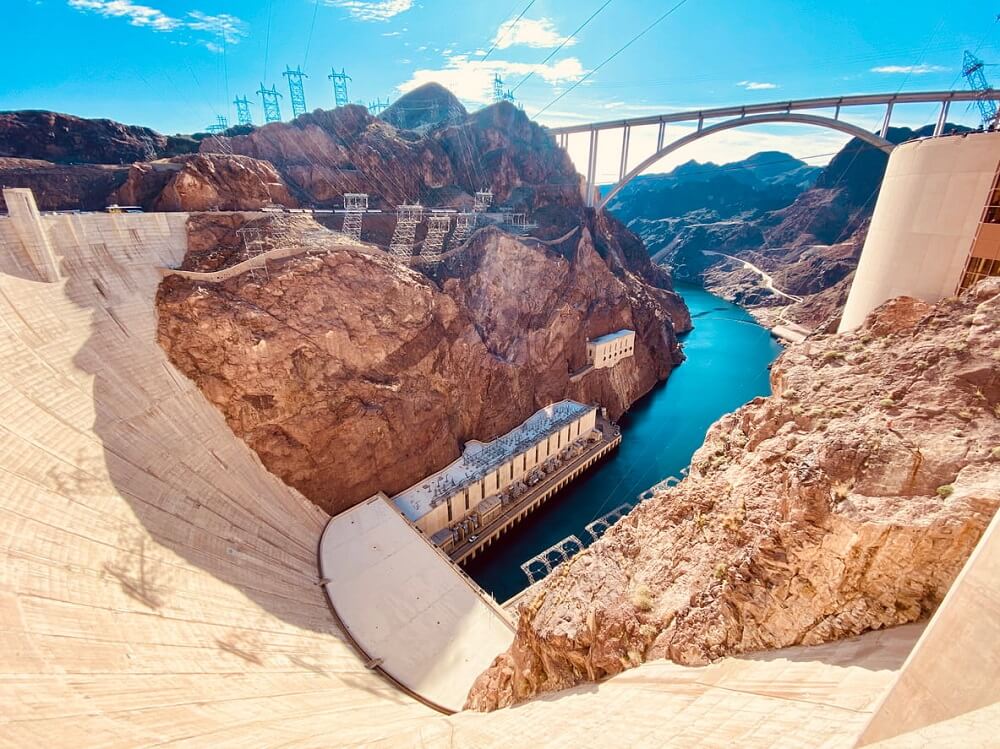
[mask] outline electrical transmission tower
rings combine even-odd
[[[349,101],[347,82],[353,80],[348,76],[342,67],[340,74],[333,68],[331,75],[327,77],[332,81],[334,93],[335,106],[339,108],[347,105]]]
[[[368,194],[362,194],[348,193],[344,195],[344,207],[346,212],[343,223],[342,232],[357,241],[360,241],[361,235],[363,216],[368,208]]]
[[[399,257],[406,258],[412,256],[413,247],[417,225],[421,222],[423,215],[423,207],[419,204],[408,205],[408,204],[397,206],[397,221],[390,244],[390,253]]]
[[[504,100],[504,96],[503,81],[500,75],[496,73],[493,80],[493,101],[496,103]]]
[[[384,102],[379,98],[374,102],[370,102],[368,105],[369,112],[373,115],[378,115],[389,106],[389,102],[388,97]]]
[[[249,126],[253,126],[252,116],[250,110],[251,103],[245,96],[241,98],[239,96],[235,99],[234,104],[237,109],[237,117],[239,125]]]
[[[286,70],[282,75],[288,78],[288,82],[290,94],[290,99],[294,118],[307,112],[304,90],[303,79],[309,76],[302,71],[299,65],[294,71],[286,64]]]
[[[964,55],[962,74],[966,79],[970,88],[975,91],[990,91],[990,85],[984,74],[985,63],[971,52],[966,51]],[[980,98],[977,102],[982,118],[984,128],[989,129],[995,125],[998,115],[997,103],[990,99]]]
[[[491,190],[483,190],[475,192],[473,212],[477,213],[481,213],[485,212],[492,202],[493,194]]]
[[[451,228],[451,215],[448,213],[432,212],[428,219],[428,228],[421,254],[423,256],[429,256],[440,255],[443,249],[446,236]]]
[[[206,131],[215,135],[220,134],[229,128],[228,119],[222,115],[216,115],[216,123],[215,123],[207,127]]]
[[[456,222],[454,231],[451,236],[449,243],[449,249],[453,249],[463,244],[469,237],[477,219],[477,214],[472,212],[464,212],[456,214]]]
[[[266,123],[281,122],[281,117],[279,99],[283,97],[277,90],[275,85],[270,89],[266,89],[262,82],[260,89],[257,94],[261,96],[264,110],[264,118]]]

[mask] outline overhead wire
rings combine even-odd
[[[680,0],[678,2],[632,38],[598,65],[575,82],[565,91],[561,93],[541,109],[535,113],[534,117],[536,118],[578,87],[628,48],[656,26],[682,7],[689,0]]]
[[[538,67],[545,65],[561,50],[571,41],[614,0],[607,0],[595,11],[538,64]],[[530,70],[518,83],[510,92],[513,93],[535,74],[535,70]]]
[[[492,46],[490,48],[483,56],[479,62],[484,62],[497,47],[499,44],[507,38],[527,11],[533,6],[536,0],[530,0],[521,12],[507,28],[502,36],[498,35]]]

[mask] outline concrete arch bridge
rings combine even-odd
[[[697,140],[725,130],[753,125],[776,123],[794,123],[825,127],[857,137],[888,153],[895,146],[886,139],[895,104],[931,103],[940,105],[933,135],[939,136],[943,134],[950,107],[953,102],[970,102],[984,99],[1000,101],[1000,91],[991,89],[984,91],[944,91],[874,94],[806,99],[669,113],[628,119],[598,122],[550,129],[560,146],[567,148],[570,134],[589,133],[589,142],[586,172],[586,201],[588,206],[602,208],[629,182],[665,156]],[[597,167],[599,135],[621,130],[620,162],[618,179],[612,190],[602,199],[597,192]],[[628,169],[630,140],[632,128],[659,125],[655,152],[632,169]],[[885,114],[879,131],[875,133],[842,118],[842,114],[873,106],[885,106]],[[696,123],[696,130],[670,142],[666,142],[666,125]],[[831,110],[829,114],[817,114],[815,110]]]

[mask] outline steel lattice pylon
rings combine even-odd
[[[266,89],[262,82],[257,94],[261,96],[264,112],[264,118],[266,123],[277,122],[281,121],[281,117],[279,100],[282,96],[277,90],[275,85],[270,89]]]
[[[347,82],[353,79],[347,74],[343,68],[339,74],[334,68],[328,78],[332,81],[334,92],[335,106],[339,108],[347,105],[349,101]]]
[[[399,257],[411,258],[417,225],[422,221],[424,207],[419,204],[397,206],[397,221],[390,244],[390,253]]]
[[[288,82],[290,94],[290,99],[294,118],[307,112],[306,102],[304,92],[303,78],[307,78],[309,76],[302,71],[299,65],[294,71],[286,64],[286,71],[282,74],[288,78]]]
[[[241,125],[248,126],[253,124],[250,108],[251,104],[245,96],[243,97],[238,97],[233,101],[237,109],[237,114],[238,124]]]
[[[432,256],[441,254],[443,249],[446,236],[451,227],[451,215],[447,213],[433,213],[429,216],[428,223],[428,230],[423,245],[421,256]]]
[[[348,193],[344,195],[344,207],[346,211],[343,224],[342,230],[344,234],[351,237],[357,241],[360,241],[364,214],[368,208],[368,194]]]
[[[449,249],[453,249],[463,244],[469,237],[477,219],[477,215],[472,212],[465,212],[457,214],[456,219],[455,228],[450,238],[449,245]]]
[[[962,74],[966,79],[970,88],[975,91],[990,91],[990,85],[985,76],[984,69],[985,63],[971,52],[966,51],[964,55]],[[989,128],[998,120],[998,108],[996,102],[990,99],[980,98],[976,102],[981,114],[984,127]]]

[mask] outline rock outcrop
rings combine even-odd
[[[0,112],[0,156],[42,160],[64,164],[105,164],[122,165],[186,152],[194,149],[196,143],[189,139],[164,136],[146,127],[125,125],[108,119],[88,119],[47,111]]]
[[[437,83],[427,83],[403,95],[378,115],[379,119],[389,123],[399,130],[418,130],[441,125],[462,122],[467,118],[468,112],[458,99],[449,90]]]
[[[271,471],[330,512],[339,512],[379,490],[396,493],[453,460],[468,439],[490,439],[512,428],[540,407],[567,396],[603,404],[616,417],[667,375],[681,357],[675,333],[691,327],[685,306],[648,264],[629,269],[628,232],[611,222],[591,220],[557,244],[516,237],[489,227],[476,233],[467,244],[419,273],[371,246],[346,244],[332,234],[322,256],[303,255],[272,264],[267,275],[242,275],[215,285],[168,276],[158,292],[159,338],[174,364],[196,383]],[[215,214],[191,217],[191,247],[184,268],[214,271],[244,259],[235,232],[252,214]],[[586,339],[624,327],[637,330],[636,354],[611,370],[595,370],[573,384],[569,375],[585,366]],[[284,220],[283,244],[294,244],[298,230],[314,237],[319,228],[309,219],[270,218],[255,223]]]
[[[719,657],[798,644],[814,644],[925,618],[939,604],[1000,502],[1000,280],[991,279],[962,297],[933,306],[911,299],[897,299],[876,310],[863,328],[851,334],[815,337],[786,351],[772,367],[773,396],[756,400],[715,423],[693,460],[689,476],[676,487],[657,491],[590,548],[558,568],[520,607],[516,640],[473,685],[467,706],[483,710],[514,704],[535,695],[612,675],[648,659],[667,658],[682,664],[702,664]]]
[[[112,197],[121,205],[138,205],[150,211],[185,211],[196,212],[218,210],[229,211],[236,210],[255,211],[271,204],[297,208],[298,203],[272,164],[245,156],[205,153],[176,157],[166,160],[133,164],[124,183]]]

